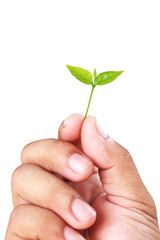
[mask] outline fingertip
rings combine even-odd
[[[91,121],[96,122],[96,117],[92,115],[88,115],[85,120],[86,121]]]
[[[81,136],[82,136],[88,132],[90,134],[94,133],[93,132],[94,127],[95,129],[96,123],[96,118],[97,117],[91,115],[87,116],[88,117],[84,120],[83,125],[81,131]]]
[[[103,169],[112,166],[109,158],[106,162],[106,156],[108,156],[109,147],[110,143],[110,139],[107,134],[104,133],[99,126],[98,126],[96,117],[89,115],[85,120],[82,127],[81,134],[81,141],[82,149],[86,155],[92,159],[97,167]]]
[[[72,114],[63,121],[60,126],[58,132],[58,138],[62,140],[71,142],[78,141],[80,138],[82,125],[84,121],[84,115],[79,113],[76,113]]]

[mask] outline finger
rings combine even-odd
[[[17,207],[12,211],[9,222],[6,234],[6,240],[13,240],[32,239],[51,240],[56,239],[65,240],[63,239],[70,240],[76,240],[84,239],[79,233],[70,227],[66,225],[66,224],[61,218],[51,211],[47,209],[44,209],[40,207],[26,204],[27,205],[21,205]]]
[[[70,143],[61,140],[51,139],[47,139],[45,140],[41,140],[33,142],[24,147],[22,151],[21,157],[22,159],[22,163],[31,163],[36,164],[44,168],[49,171],[54,172],[72,181],[76,182],[83,181],[87,179],[92,175],[94,167],[93,162],[80,151],[77,147]]]
[[[134,163],[131,156],[127,150],[115,141],[110,138],[105,136],[102,130],[97,125],[95,117],[89,116],[84,122],[82,128],[81,136],[81,140],[82,148],[85,154],[94,161],[95,165],[99,168],[99,172],[102,183],[104,190],[108,195],[107,196],[108,199],[116,201],[117,204],[121,204],[121,197],[125,197],[126,201],[132,199],[133,201],[137,201],[142,205],[147,205],[147,209],[151,207],[152,209],[153,201],[150,195],[144,185],[141,179]]]
[[[66,119],[62,122],[59,128],[58,134],[58,138],[61,140],[64,140],[70,142],[70,141],[72,142],[73,140],[73,143],[76,147],[82,151],[81,140],[81,131],[84,120],[84,116],[81,114],[72,114]],[[98,171],[96,167],[94,165],[94,173]],[[73,139],[73,135],[74,133],[74,137]]]
[[[71,115],[66,119],[63,121],[59,128],[58,133],[58,138],[65,141],[74,142],[79,140],[80,139],[81,129],[84,119],[84,116],[81,114],[76,113]]]
[[[70,225],[75,228],[80,229],[87,228],[93,224],[96,218],[96,214],[94,210],[88,203],[84,202],[79,194],[73,188],[63,181],[40,167],[36,165],[30,164],[24,164],[16,169],[12,177],[12,193],[14,206],[20,205],[25,203],[23,202],[29,203],[40,206],[44,208],[50,209],[66,221]]]

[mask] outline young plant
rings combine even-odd
[[[92,88],[88,104],[87,109],[85,115],[85,119],[87,116],[90,104],[94,89],[97,85],[104,85],[109,83],[115,80],[123,71],[111,71],[103,72],[98,75],[97,74],[96,69],[94,69],[93,75],[87,70],[86,70],[82,68],[72,66],[68,65],[66,65],[66,66],[74,77],[85,84],[92,85]]]

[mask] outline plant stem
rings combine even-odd
[[[88,112],[89,108],[92,96],[94,88],[95,88],[95,85],[92,85],[92,88],[89,100],[87,108],[85,115],[84,119],[85,117],[86,119]]]

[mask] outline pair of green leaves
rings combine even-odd
[[[104,85],[109,83],[115,80],[123,71],[111,71],[103,72],[98,75],[97,74],[96,69],[94,69],[94,71],[93,76],[88,70],[82,69],[84,68],[75,67],[68,65],[66,65],[69,70],[73,76],[77,78],[80,81],[86,84],[90,84],[95,86],[98,85]]]
[[[111,71],[103,72],[98,75],[97,74],[96,69],[94,69],[94,71],[93,75],[87,70],[86,70],[82,68],[72,66],[68,65],[66,65],[66,66],[74,77],[83,83],[90,85],[92,85],[92,89],[89,100],[85,116],[86,119],[87,115],[91,100],[93,92],[94,89],[96,85],[104,85],[109,83],[115,80],[123,71]]]

